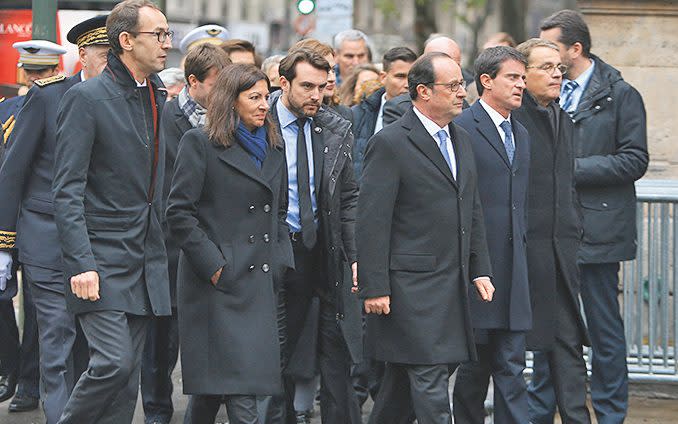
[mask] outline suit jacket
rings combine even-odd
[[[355,294],[351,293],[352,284],[351,279],[350,264],[356,261],[355,234],[355,217],[358,192],[353,173],[351,154],[353,139],[350,122],[342,118],[338,113],[329,111],[324,106],[313,119],[312,140],[318,210],[319,234],[318,241],[324,243],[323,248],[326,273],[321,282],[322,291],[329,295],[325,297],[332,302],[335,308],[337,320],[353,360],[358,363],[362,358],[362,329],[360,304]],[[276,106],[280,94],[276,92],[271,97],[271,116],[279,128]]]
[[[163,187],[163,210],[165,212],[172,181],[174,166],[180,141],[184,134],[189,130],[193,128],[188,119],[181,110],[178,105],[176,98],[165,104],[161,121],[160,130],[160,138],[165,145],[166,150],[164,168],[165,166],[165,177]],[[172,306],[176,306],[176,291],[177,271],[179,252],[179,248],[174,239],[170,237],[170,231],[163,213],[163,230],[165,235],[168,264],[169,281]]]
[[[474,359],[476,354],[469,308],[468,288],[473,278],[484,275],[491,276],[483,218],[478,189],[478,177],[469,134],[457,125],[449,124],[458,168],[456,181],[435,142],[411,109],[402,118],[373,136],[367,151],[358,205],[357,234],[360,292],[362,299],[390,295],[392,312],[388,315],[368,315],[366,339],[371,356],[379,360],[397,363],[422,364],[437,364],[454,363]]]
[[[0,232],[16,235],[16,243],[13,247],[18,249],[20,263],[27,264],[59,271],[63,268],[60,243],[54,218],[54,206],[52,200],[52,184],[54,172],[54,155],[56,140],[57,105],[68,89],[80,82],[80,73],[43,86],[36,84],[28,93],[19,119],[15,122],[12,137],[12,143],[6,154],[6,160],[0,170],[0,197],[3,201],[0,205]]]
[[[582,344],[588,345],[587,331],[580,312],[579,295],[579,275],[577,260],[582,231],[580,212],[575,190],[574,173],[573,125],[568,115],[555,102],[548,106],[550,110],[539,106],[526,91],[521,107],[513,112],[512,116],[524,124],[530,135],[530,181],[528,195],[528,220],[527,247],[530,288],[533,316],[533,328],[527,335],[528,349],[540,350],[553,348],[557,335],[558,302],[569,303],[578,323]],[[556,286],[559,282],[565,285],[567,296],[560,298]]]
[[[275,284],[279,282],[284,270],[294,266],[288,227],[285,222],[287,207],[287,184],[284,153],[280,149],[270,148],[261,170],[257,168],[248,153],[236,142],[227,148],[212,144],[203,129],[191,129],[181,139],[169,201],[167,216],[173,239],[181,247],[177,299],[184,385],[184,392],[196,394],[249,394],[268,395],[277,393],[281,388],[280,351],[278,336]],[[211,284],[210,277],[223,266],[222,272],[216,287]]]
[[[474,327],[480,329],[503,329],[517,331],[523,331],[531,328],[532,322],[526,251],[527,217],[527,197],[530,160],[530,144],[527,130],[512,115],[511,120],[514,137],[515,152],[513,162],[509,162],[505,147],[498,131],[491,118],[480,103],[476,103],[465,111],[454,121],[470,134],[477,167],[483,171],[479,173],[478,181],[481,203],[483,208],[489,253],[493,272],[493,283],[496,289],[492,303],[483,302],[476,296],[471,296],[471,310]],[[476,290],[472,286],[468,290]]]
[[[56,213],[55,217],[63,254],[67,304],[73,313],[101,310],[116,310],[139,315],[167,315],[171,312],[168,280],[167,259],[161,222],[162,216],[165,149],[162,142],[155,143],[157,128],[167,93],[157,75],[152,75],[147,79],[149,86],[140,89],[117,55],[109,53],[107,66],[99,77],[75,85],[62,97],[57,116],[57,136],[53,190]],[[72,294],[69,283],[70,277],[86,271],[97,271],[100,279],[100,299],[94,302],[78,299]]]

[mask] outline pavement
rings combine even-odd
[[[644,397],[631,397],[629,412],[625,424],[673,424],[678,423],[678,399],[656,399]],[[0,424],[44,424],[44,417],[40,410],[23,413],[9,413],[7,409],[9,401],[0,404]],[[175,412],[170,424],[178,424],[182,423],[187,404],[188,397],[175,391],[173,397]],[[143,412],[139,398],[134,418],[133,424],[144,424]],[[228,422],[224,406],[222,406],[217,417],[216,424],[224,424]],[[177,368],[172,376],[175,383],[175,388],[181,388],[181,372]],[[363,422],[366,423],[372,404],[369,399],[363,410]],[[318,405],[316,403],[315,414],[311,424],[320,424]],[[488,418],[485,424],[492,424],[492,419]],[[556,418],[556,423],[560,424],[560,420]],[[595,418],[592,424],[596,424]]]

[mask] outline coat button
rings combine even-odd
[[[270,237],[268,233],[265,233],[263,236],[263,240],[265,243],[269,243],[270,239]]]
[[[343,320],[344,316],[343,314],[339,313],[337,313],[336,316],[336,320]]]
[[[465,234],[465,228],[462,228],[461,231],[462,234]]]
[[[269,204],[265,204],[263,208],[265,213],[269,213],[271,210],[271,206]]]
[[[606,208],[608,207],[608,203],[604,202],[603,201],[602,205],[605,209]]]
[[[327,213],[328,216],[332,215],[331,214],[331,210],[328,210]]]
[[[254,205],[250,205],[249,208],[249,212],[252,213],[255,211],[255,207]]]
[[[255,241],[255,237],[254,235],[250,235],[248,238],[249,243],[254,243]]]
[[[335,287],[338,287],[339,285],[339,281],[335,281]]]
[[[330,250],[333,251],[335,250],[335,246],[330,246]]]
[[[513,237],[512,236],[508,236],[508,240],[511,241],[513,241]]]
[[[262,271],[266,273],[270,271],[269,270],[270,268],[268,264],[264,263],[262,266]]]
[[[254,271],[255,267],[254,263],[253,265],[252,263],[248,268],[248,270],[251,271],[249,272]]]
[[[595,108],[596,110],[600,110],[601,108],[601,106],[600,105],[596,105]]]

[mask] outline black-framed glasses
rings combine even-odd
[[[466,81],[464,80],[460,80],[462,81],[457,81],[449,83],[437,83],[431,82],[424,85],[436,85],[445,86],[450,92],[454,93],[458,92],[460,88],[466,88]]]
[[[534,68],[537,69],[544,71],[550,74],[552,76],[557,68],[563,75],[567,73],[568,69],[568,66],[563,64],[556,64],[548,63],[546,64],[539,65],[533,66],[527,66],[526,69]]]
[[[169,38],[170,42],[173,39],[174,35],[174,31],[169,30],[171,31],[143,31],[129,32],[136,35],[141,34],[148,34],[155,35],[159,43],[163,43]]]

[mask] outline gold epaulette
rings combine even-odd
[[[42,87],[58,82],[62,81],[66,79],[66,76],[60,74],[55,76],[50,77],[38,80],[35,81],[34,84],[40,87]]]
[[[16,236],[16,232],[1,231],[0,229],[0,249],[11,249],[15,247]]]
[[[1,97],[0,100],[0,102],[3,102],[5,99],[5,97]]]
[[[4,139],[0,141],[4,143],[6,143],[14,127],[15,123],[15,116],[11,115],[7,120],[6,122],[2,123],[2,128],[4,135]]]

